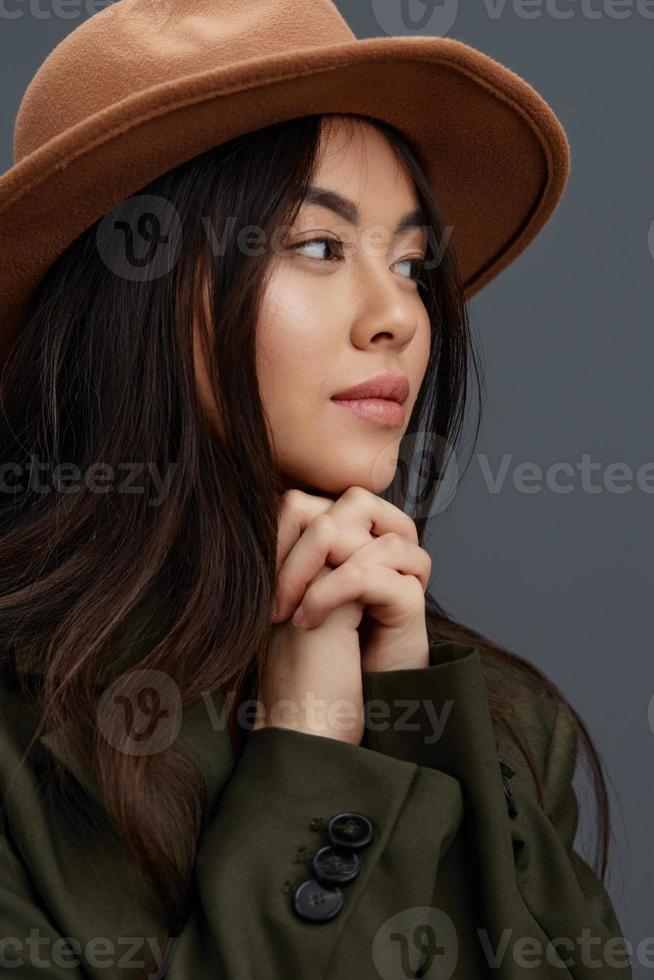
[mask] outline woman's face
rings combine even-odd
[[[347,217],[322,204],[305,200],[293,225],[277,241],[262,304],[257,336],[257,372],[262,399],[269,423],[278,467],[284,486],[319,491],[336,496],[354,484],[378,493],[390,484],[395,472],[400,441],[405,431],[426,369],[430,350],[430,324],[417,281],[428,246],[424,219],[414,217],[414,223],[397,232],[396,225],[421,206],[412,179],[398,162],[384,136],[366,122],[353,131],[337,117],[329,117],[313,186],[346,200]],[[361,417],[331,399],[332,395],[382,372],[404,375],[409,383],[403,418],[381,424]],[[318,239],[338,239],[342,246]]]

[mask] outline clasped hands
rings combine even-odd
[[[361,605],[361,619],[366,614],[369,621],[368,635],[361,649],[361,666],[364,671],[425,667],[429,665],[429,647],[425,616],[425,596],[431,572],[431,557],[419,544],[414,521],[398,508],[362,487],[352,486],[336,500],[306,493],[298,489],[287,490],[281,497],[277,554],[277,571],[273,623],[281,623],[291,618],[295,626],[309,630],[321,624],[330,612],[347,602],[358,601]]]

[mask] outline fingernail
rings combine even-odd
[[[293,625],[300,626],[303,622],[305,618],[303,609],[300,606],[296,611],[292,619]]]
[[[278,606],[277,602],[274,602],[273,604],[271,616],[272,619],[276,618],[278,614]]]

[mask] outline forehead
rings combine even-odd
[[[390,219],[397,220],[403,213],[419,208],[420,201],[412,176],[384,133],[380,132],[371,122],[350,117],[326,116],[323,120],[320,147],[313,184],[337,192],[355,202],[362,217],[380,216],[380,210]],[[315,196],[308,195],[306,204],[316,203]]]
[[[355,228],[362,231],[371,226],[388,228],[393,235],[399,235],[413,229],[428,237],[427,217],[422,208],[414,181],[404,161],[400,159],[384,134],[371,124],[347,117],[324,117],[320,149],[311,187],[306,192],[300,214],[310,214],[317,209],[327,209]]]

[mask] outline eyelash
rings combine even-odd
[[[344,248],[347,247],[343,241],[337,238],[326,236],[307,240],[292,246],[292,250],[298,250],[306,246],[318,243],[327,243],[331,246],[336,246],[341,256]],[[409,258],[397,261],[404,262],[412,262],[418,265],[419,271],[417,278],[413,276],[408,277],[417,283],[418,287],[426,288],[428,284],[428,280],[423,274],[426,263],[426,259],[414,258]],[[319,262],[324,261],[311,256],[307,256],[310,260]],[[333,261],[336,259],[326,260]]]

